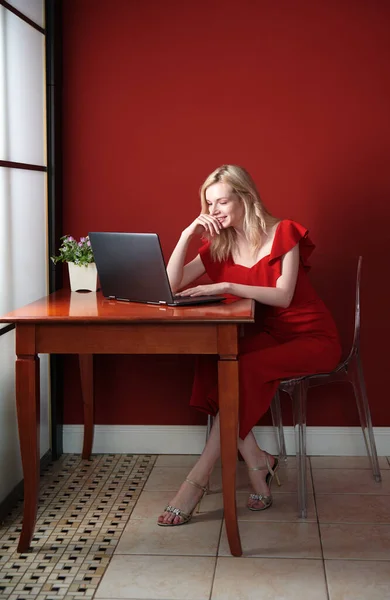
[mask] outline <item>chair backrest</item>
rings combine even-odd
[[[352,345],[352,347],[347,360],[349,360],[353,355],[359,351],[360,345],[360,290],[361,280],[362,256],[359,256],[357,269],[356,284],[355,310],[354,335]]]

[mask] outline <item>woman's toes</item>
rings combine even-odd
[[[180,518],[176,515],[172,513],[168,513],[165,522],[171,524],[176,524],[180,522]]]
[[[168,513],[166,522],[172,524],[176,524],[180,522],[180,517],[172,513]]]
[[[168,512],[163,512],[158,518],[158,523],[162,523],[164,524],[171,523],[173,520],[174,516],[172,513]]]
[[[262,505],[261,501],[257,501],[257,500],[250,499],[248,502],[247,506],[248,508],[257,510],[262,507]]]

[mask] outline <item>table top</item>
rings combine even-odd
[[[178,307],[170,307],[137,303],[122,302],[105,298],[100,292],[71,292],[67,289],[62,289],[23,307],[8,313],[0,318],[0,323],[10,323],[87,322],[101,322],[124,323],[134,322],[143,323],[171,322],[190,323],[249,323],[254,322],[255,301],[250,299],[227,300],[220,303],[194,306]]]

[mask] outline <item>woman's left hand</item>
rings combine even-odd
[[[227,293],[227,288],[226,290],[227,284],[225,283],[217,283],[215,284],[200,285],[192,288],[191,287],[176,294],[178,296],[192,296],[190,297],[216,295]]]

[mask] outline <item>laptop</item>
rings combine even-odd
[[[167,273],[158,234],[142,233],[92,232],[89,235],[102,291],[105,297],[123,301],[172,306],[181,306],[205,304],[219,302],[226,298],[218,295],[194,297],[173,296]]]

